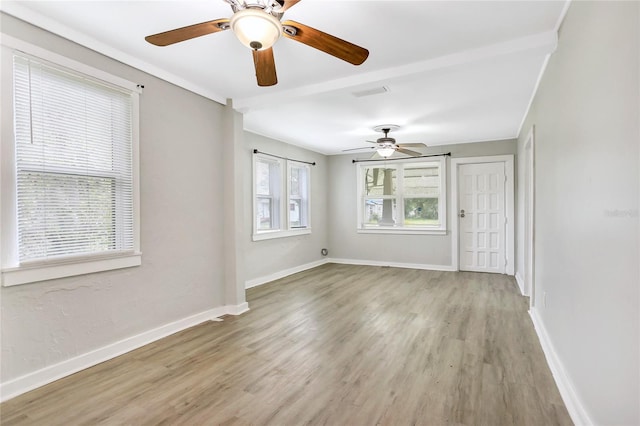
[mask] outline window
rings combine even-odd
[[[17,52],[13,55],[13,166],[13,194],[3,194],[3,201],[15,206],[15,218],[10,221],[15,229],[3,228],[3,248],[9,248],[10,255],[3,258],[3,285],[10,285],[137,265],[140,261],[137,224],[137,167],[137,92],[77,71],[66,65],[74,63],[62,57],[65,66]],[[3,193],[9,185],[3,180]]]
[[[259,154],[254,154],[254,227],[253,240],[259,240],[283,237],[301,234],[310,233],[310,167],[306,164]]]
[[[446,196],[445,159],[423,161],[412,159],[406,159],[383,164],[379,162],[365,162],[357,164],[358,176],[358,197],[359,201],[358,218],[358,229],[362,232],[427,233],[446,233],[446,210],[445,202]]]
[[[281,229],[280,212],[281,172],[281,161],[276,159],[257,158],[255,162],[256,198],[256,231],[277,231]]]
[[[288,193],[289,215],[289,229],[296,229],[307,228],[309,225],[309,166],[305,164],[289,161],[288,174],[288,183],[289,189]]]

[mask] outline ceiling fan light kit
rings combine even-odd
[[[258,8],[248,8],[234,13],[230,20],[230,26],[233,32],[243,45],[253,50],[263,50],[272,47],[278,39],[282,36],[283,30],[282,25],[276,17]]]
[[[390,157],[395,151],[395,148],[393,147],[381,147],[383,148],[378,148],[376,152],[377,152],[378,155],[384,158]]]

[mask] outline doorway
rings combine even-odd
[[[452,159],[452,216],[452,254],[453,266],[462,271],[469,271],[498,273],[514,275],[514,208],[513,155],[504,156],[495,156]]]

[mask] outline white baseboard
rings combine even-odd
[[[352,259],[332,258],[327,260],[328,263],[374,266],[385,266],[402,268],[442,271],[457,271],[457,268],[451,265],[439,265],[421,264],[405,263],[382,261],[377,261],[358,259]]]
[[[239,315],[244,313],[250,310],[249,307],[248,302],[244,302],[244,303],[237,305],[229,305],[225,306],[226,310],[225,314],[234,315]]]
[[[535,308],[531,308],[529,312],[548,364],[565,405],[574,424],[580,426],[590,426],[595,424],[587,412],[576,392],[572,382],[567,374],[565,369],[557,354],[544,325]]]
[[[207,321],[223,321],[219,317],[227,314],[238,315],[249,310],[247,302],[236,306],[228,305],[212,309],[184,318],[124,339],[72,358],[27,374],[0,384],[0,402],[8,400],[24,393],[118,356],[136,349],[180,331]]]
[[[521,294],[521,295],[526,296],[525,292],[524,291],[524,280],[522,276],[521,276],[519,272],[518,271],[515,275],[515,279],[520,290]]]
[[[429,270],[444,271],[455,271],[458,269],[449,265],[439,265],[417,264],[377,261],[353,259],[327,258],[318,261],[312,262],[292,268],[281,271],[265,276],[246,281],[245,286],[246,289],[262,285],[275,280],[329,263],[374,266],[386,266],[404,268]]]
[[[328,259],[323,259],[316,261],[305,264],[291,268],[285,270],[279,271],[269,275],[249,280],[245,282],[245,289],[255,287],[279,279],[283,278],[290,275],[323,265],[323,264],[328,263]]]

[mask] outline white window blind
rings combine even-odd
[[[132,151],[132,93],[26,56],[14,55],[14,119],[16,151],[16,194],[18,226],[18,249],[20,262],[42,260],[64,256],[81,256],[101,253],[126,252],[134,250],[134,235]]]

